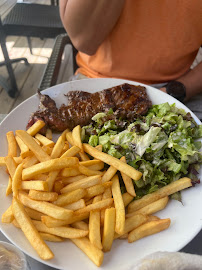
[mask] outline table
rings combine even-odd
[[[194,254],[202,255],[202,244],[201,246],[202,240],[202,229],[195,238],[186,246],[180,251],[184,252]],[[195,98],[188,103],[186,104],[190,109],[194,111],[199,118],[202,119],[202,95],[199,95],[199,96]],[[40,263],[28,256],[26,256],[27,258],[28,264],[31,270],[36,270],[34,269],[43,270],[55,270],[55,268],[50,267]],[[4,235],[0,232],[0,241],[4,241],[9,242]],[[0,122],[5,118],[6,114],[0,114]]]

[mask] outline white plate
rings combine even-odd
[[[131,244],[124,240],[116,240],[113,244],[112,250],[104,255],[104,261],[100,269],[112,269],[121,270],[129,269],[140,259],[146,255],[156,251],[178,251],[191,241],[202,228],[202,213],[201,209],[202,201],[202,185],[200,184],[195,187],[182,192],[183,204],[176,201],[171,201],[166,208],[157,214],[162,218],[171,218],[171,225],[169,229],[158,234],[147,237]],[[55,255],[54,259],[46,262],[41,260],[28,242],[21,231],[10,224],[0,224],[1,231],[11,242],[17,246],[27,254],[35,259],[53,267],[60,269],[90,270],[97,268],[83,252],[78,249],[70,240],[60,243],[48,243]],[[11,112],[0,125],[0,139],[1,145],[0,152],[0,156],[5,156],[7,152],[6,133],[7,131],[19,129],[25,129],[28,120],[31,113],[37,109],[39,102],[37,94],[24,102]],[[138,85],[138,83],[116,79],[88,79],[86,80],[74,81],[55,86],[43,92],[47,94],[55,100],[58,106],[65,102],[64,94],[71,90],[82,90],[90,92],[94,92],[127,82],[133,84]],[[185,109],[187,112],[191,112],[188,108],[178,101],[170,96],[152,87],[146,86],[148,94],[153,104],[158,104],[166,102],[175,103],[177,107]],[[0,177],[1,181],[0,188],[0,195],[1,199],[0,210],[0,216],[8,208],[11,203],[11,196],[6,197],[5,192],[8,180],[6,173],[0,169]],[[200,123],[199,119],[192,113],[191,114],[199,125]],[[202,175],[202,169],[199,174]]]

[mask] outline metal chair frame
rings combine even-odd
[[[27,37],[30,50],[32,54],[31,37],[46,38],[55,38],[58,34],[65,33],[59,14],[59,7],[54,5],[57,4],[57,0],[54,1],[50,1],[52,5],[46,5],[27,3],[17,3],[15,5],[4,19],[3,21],[0,20],[0,42],[2,49],[5,61],[0,62],[0,67],[5,65],[9,74],[10,84],[0,75],[0,84],[7,92],[10,97],[14,98],[18,93],[18,89],[13,69],[12,64],[20,61],[24,61],[27,66],[29,64],[26,58],[10,59],[6,46],[6,36],[23,36]]]

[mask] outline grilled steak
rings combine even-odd
[[[59,132],[63,131],[67,128],[72,129],[76,126],[79,125],[83,126],[88,124],[91,120],[94,115],[99,112],[105,112],[112,108],[115,113],[126,119],[132,115],[137,114],[143,115],[147,112],[151,105],[151,102],[148,97],[146,91],[145,87],[126,84],[121,85],[117,86],[98,92],[94,93],[90,93],[82,91],[71,91],[66,94],[67,101],[67,105],[63,105],[58,109],[56,106],[55,101],[50,98],[49,96],[39,93],[40,101],[39,109],[34,113],[32,114],[27,126],[28,129],[32,125],[39,119],[43,120],[46,124],[46,127]],[[43,130],[42,133],[46,130]]]

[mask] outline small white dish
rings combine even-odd
[[[2,241],[0,241],[0,253],[1,257],[0,264],[0,270],[5,270],[5,265],[6,264],[1,263],[5,260],[2,259],[8,259],[8,256],[12,256],[13,260],[8,267],[11,267],[6,269],[19,270],[27,270],[27,261],[25,256],[23,252],[18,248],[12,244]],[[6,248],[6,252],[4,253],[3,252],[2,248]],[[6,254],[6,253],[8,250],[8,254]],[[7,265],[6,266],[7,268]]]

